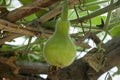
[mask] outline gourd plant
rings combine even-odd
[[[60,67],[60,68],[68,66],[74,61],[76,55],[76,51],[75,46],[70,37],[69,33],[70,21],[68,19],[68,7],[67,0],[65,0],[64,3],[62,10],[61,16],[56,23],[55,31],[51,38],[49,39],[48,40],[45,45],[43,49],[43,55],[46,61],[53,66]]]

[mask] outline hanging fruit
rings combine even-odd
[[[43,55],[46,61],[50,64],[54,66],[61,67],[65,67],[70,65],[74,60],[76,55],[76,51],[75,46],[70,37],[69,33],[70,21],[68,19],[68,7],[67,0],[64,1],[64,5],[63,7],[61,16],[58,20],[56,24],[55,32],[54,32],[53,36],[49,39],[48,40],[45,45],[43,51]]]

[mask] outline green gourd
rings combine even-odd
[[[64,67],[69,66],[74,60],[76,55],[76,51],[75,46],[71,39],[69,35],[69,29],[70,23],[68,19],[68,9],[67,0],[65,0],[65,1],[62,11],[61,18],[57,20],[55,31],[52,37],[49,39],[48,40],[45,45],[43,51],[43,55],[46,61],[50,64],[54,66],[61,67],[61,68]]]

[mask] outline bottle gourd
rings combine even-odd
[[[70,23],[68,19],[68,9],[67,0],[65,0],[64,5],[62,9],[62,13],[60,18],[58,20],[56,24],[56,26],[55,31],[53,35],[50,39],[49,38],[45,45],[43,49],[43,55],[46,61],[50,64],[54,66],[61,67],[61,68],[64,67],[69,66],[74,60],[76,55],[76,51],[75,46],[71,39],[69,35],[69,31]]]

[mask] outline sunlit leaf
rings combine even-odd
[[[87,7],[86,5],[86,9],[89,10],[93,11],[99,9],[101,7],[97,5],[95,6],[89,6]]]
[[[109,31],[112,37],[119,37],[120,35],[120,26],[116,26],[114,27],[110,30]]]
[[[32,14],[24,18],[26,21],[31,21],[37,18],[38,17],[34,14]]]
[[[86,10],[91,10],[92,11],[96,10],[100,8],[99,3],[96,3],[99,1],[95,0],[85,0],[84,6]]]

